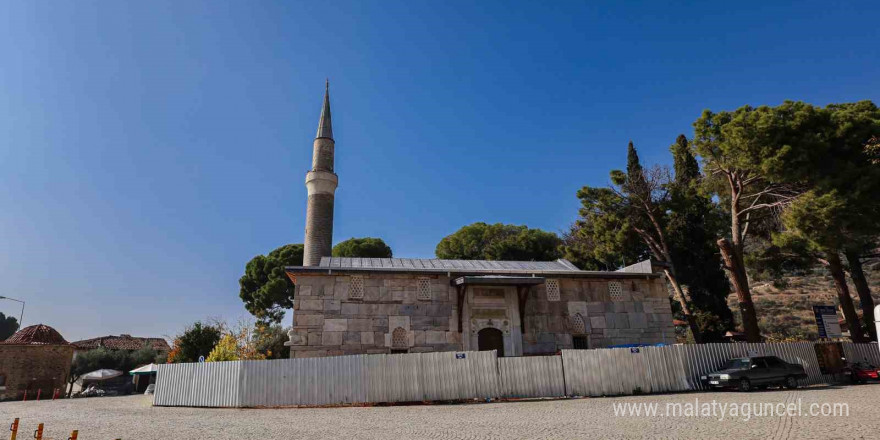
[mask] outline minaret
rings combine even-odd
[[[335,143],[333,138],[329,97],[329,80],[325,87],[325,94],[317,134],[313,144],[313,156],[312,167],[306,176],[306,185],[308,192],[308,197],[304,246],[304,266],[318,266],[322,257],[331,256],[334,204],[335,191],[338,185],[338,178],[334,171],[334,155]]]

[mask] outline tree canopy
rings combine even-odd
[[[454,233],[443,238],[436,247],[435,253],[438,258],[445,259],[471,259],[494,260],[523,261],[551,261],[561,257],[560,249],[562,241],[556,234],[538,229],[531,229],[524,225],[490,224],[479,222],[463,227]]]
[[[332,249],[332,256],[337,257],[351,257],[374,258],[392,258],[392,250],[381,238],[365,237],[363,238],[351,238],[335,245]]]
[[[168,356],[168,362],[176,363],[185,362],[197,362],[200,356],[208,356],[220,340],[222,335],[222,329],[215,325],[211,325],[200,322],[196,322],[192,325],[187,327],[182,334],[175,338],[172,350]]]
[[[239,279],[240,289],[240,297],[245,304],[246,309],[261,321],[279,323],[283,317],[285,310],[293,308],[294,285],[284,271],[284,266],[301,266],[303,262],[303,252],[304,248],[302,244],[287,244],[272,251],[267,255],[257,255],[247,263],[244,275]]]
[[[648,248],[635,232],[623,207],[623,198],[609,188],[598,188],[585,186],[576,193],[581,202],[580,216],[565,235],[563,249],[564,257],[582,269],[587,270],[613,270],[648,258]]]
[[[16,318],[12,316],[6,316],[4,313],[0,312],[0,342],[8,338],[14,334],[19,328],[19,324]]]

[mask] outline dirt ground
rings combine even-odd
[[[880,429],[880,383],[875,385],[815,387],[790,391],[775,390],[749,393],[713,392],[621,397],[458,404],[372,407],[261,409],[214,409],[151,407],[151,396],[110,397],[53,401],[0,403],[0,438],[7,438],[9,425],[16,416],[22,419],[18,439],[31,439],[39,421],[45,423],[44,439],[67,439],[72,429],[79,429],[79,439],[337,439],[476,439],[671,438],[778,439],[875,438]],[[790,416],[766,415],[731,415],[732,405],[778,404],[799,406],[801,413]],[[846,404],[849,416],[813,416],[809,414],[810,405]],[[658,404],[658,413],[651,416],[614,414],[626,404]],[[685,415],[686,404],[697,410],[713,403],[719,411],[722,405],[728,405],[722,421],[721,412]],[[675,414],[675,404],[682,404],[680,413]]]

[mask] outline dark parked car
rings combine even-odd
[[[711,388],[735,388],[741,391],[749,391],[755,388],[773,385],[784,386],[788,388],[797,388],[799,379],[808,377],[802,365],[789,363],[775,356],[753,357],[737,358],[727,361],[721,369],[701,377],[703,384]]]

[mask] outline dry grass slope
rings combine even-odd
[[[756,282],[751,286],[762,334],[775,341],[812,340],[818,337],[812,309],[813,305],[838,305],[837,294],[830,275],[822,269],[817,269],[807,276],[787,277],[777,283],[765,282]],[[866,275],[876,304],[880,304],[880,263],[865,264]],[[860,311],[860,303],[854,287],[851,283],[849,287],[856,308]],[[728,297],[728,303],[735,314],[737,305],[735,294]],[[842,318],[842,312],[837,315]]]

